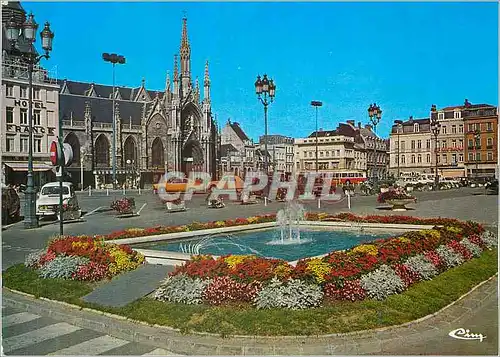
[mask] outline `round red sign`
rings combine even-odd
[[[50,146],[50,158],[51,162],[53,165],[57,165],[58,163],[58,159],[57,155],[58,151],[58,145],[57,141],[52,141],[51,145]]]

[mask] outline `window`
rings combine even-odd
[[[473,148],[474,144],[474,143],[473,139],[468,139],[468,148],[471,149]]]
[[[428,154],[426,156],[426,162],[429,163],[431,162],[431,156],[432,155]]]
[[[14,90],[13,85],[7,84],[6,85],[6,96],[9,97],[13,97],[14,95]]]
[[[324,152],[322,150],[320,153],[320,157],[323,157],[324,156]]]
[[[438,113],[438,119],[444,119],[444,113]]]
[[[475,125],[475,129],[476,131],[480,131],[481,129],[480,123],[476,123]]]
[[[455,164],[457,163],[457,154],[452,154],[452,163]]]
[[[28,125],[28,116],[27,109],[20,109],[20,124],[23,125]]]
[[[456,125],[452,125],[451,130],[452,134],[456,134],[457,130]]]
[[[420,163],[422,162],[422,159],[421,154],[418,154],[417,158],[417,162]]]
[[[456,148],[456,140],[452,140],[452,147],[455,148]]]
[[[459,154],[459,162],[463,162],[464,160],[463,154]]]
[[[20,89],[20,97],[23,98],[27,98],[27,87],[21,86]]]
[[[473,161],[473,153],[469,152],[468,155],[468,159],[469,161]]]
[[[474,130],[473,127],[474,127],[472,123],[471,125],[469,122],[468,127],[468,131],[470,132]]]
[[[413,151],[415,148],[415,140],[412,140],[411,143],[411,150]]]
[[[442,140],[442,148],[445,148],[446,146],[446,140]]]
[[[493,123],[489,122],[487,124],[487,131],[492,131],[493,129]]]
[[[411,163],[414,164],[415,162],[415,155],[412,155],[411,158]]]
[[[414,125],[414,132],[419,132],[419,125],[420,124],[416,123]]]
[[[463,139],[459,139],[459,146],[462,150],[463,148],[464,145],[463,144]]]
[[[401,141],[401,150],[404,151],[405,149],[405,141]]]
[[[13,112],[14,108],[12,107],[6,107],[6,123],[11,124],[14,122],[13,117]]]
[[[28,144],[28,138],[26,137],[21,137],[20,140],[20,152],[27,152],[29,151]]]
[[[404,164],[405,164],[405,156],[404,154],[401,158],[401,163]]]
[[[439,159],[441,158],[438,154],[437,159],[437,163],[440,163],[441,160]]]
[[[311,152],[309,152],[309,157],[312,157],[313,155],[313,153]]]
[[[11,152],[15,150],[14,147],[14,138],[8,137],[6,139],[6,152]]]
[[[422,145],[421,140],[418,140],[417,143],[417,148],[420,149],[421,149]]]
[[[444,154],[443,153],[442,158],[443,163],[447,163],[447,156],[448,155]]]
[[[41,111],[39,110],[34,110],[33,115],[33,125],[41,126]]]
[[[428,139],[426,141],[426,148],[429,149],[431,148],[431,141],[432,140]]]
[[[454,117],[455,119],[459,119],[461,117],[461,113],[459,111],[455,111],[454,113]]]
[[[34,151],[35,153],[39,153],[42,152],[42,142],[40,138],[35,138],[34,141]]]
[[[476,153],[476,161],[481,161],[481,153]]]
[[[329,153],[331,152],[327,151],[325,152],[326,156],[329,156],[331,154]]]
[[[442,133],[445,134],[447,133],[446,126],[442,126]]]
[[[489,152],[487,153],[488,161],[492,161],[493,159],[493,153]]]
[[[33,88],[33,99],[38,100],[40,100],[40,89],[38,88]]]

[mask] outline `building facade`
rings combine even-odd
[[[24,23],[26,15],[25,11],[18,2],[9,2],[2,6],[2,103],[1,107],[2,113],[1,130],[2,184],[26,184],[28,167],[29,146],[28,97],[28,65],[16,50],[23,52],[27,51],[27,46],[21,37],[18,42],[18,47],[12,48],[10,43],[6,41],[4,23],[12,18],[20,24]],[[59,131],[58,123],[59,111],[59,99],[58,95],[59,87],[55,80],[51,79],[47,70],[38,65],[34,67],[32,79],[32,89],[33,159],[34,181],[36,188],[55,179],[55,173],[51,163],[49,151],[51,142],[58,139]]]
[[[257,167],[254,143],[252,141],[246,134],[238,122],[232,122],[229,118],[225,125],[221,131],[221,169],[223,173],[230,172],[241,177],[244,177],[245,172],[256,170]]]
[[[289,175],[294,171],[294,140],[293,138],[280,135],[268,135],[259,137],[259,147],[262,152],[265,150],[265,144],[267,140],[267,148],[270,159],[269,164],[269,168],[274,172],[278,172]]]
[[[461,108],[464,119],[465,136],[464,141],[466,143],[464,152],[466,173],[467,176],[473,178],[490,178],[498,175],[498,111],[496,107],[486,104],[480,104],[474,105],[466,101],[465,105]]]
[[[390,148],[389,169],[390,174],[398,178],[402,173],[422,174],[430,174],[434,172],[435,161],[434,156],[434,141],[431,134],[429,118],[416,119],[410,118],[402,122],[402,126],[393,125],[390,136],[389,143]]]
[[[144,79],[140,87],[133,88],[116,86],[114,94],[111,86],[65,80],[59,80],[60,89],[59,100],[64,140],[71,145],[75,154],[73,162],[68,168],[74,182],[82,184],[81,174],[83,174],[83,186],[104,187],[112,183],[112,157],[116,155],[118,179],[120,185],[126,182],[133,187],[139,186],[143,187],[158,181],[166,171],[183,171],[186,175],[192,172],[208,172],[215,178],[217,168],[216,162],[217,130],[212,115],[210,90],[211,84],[209,73],[208,60],[205,65],[203,85],[201,90],[197,79],[193,84],[191,68],[191,52],[187,29],[187,18],[183,19],[179,60],[177,55],[174,56],[173,77],[167,72],[165,89],[161,92],[156,92],[146,89]],[[116,128],[116,152],[112,153],[113,127],[113,120]],[[113,96],[115,104],[114,119],[113,116]]]

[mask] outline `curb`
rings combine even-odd
[[[496,293],[496,289],[486,294],[477,290],[488,290],[498,277],[498,273],[479,284],[453,302],[434,313],[404,324],[354,332],[312,336],[246,336],[236,335],[225,338],[215,334],[192,332],[188,335],[175,328],[148,323],[117,315],[46,298],[37,298],[33,295],[4,287],[3,301],[7,306],[20,307],[26,310],[62,320],[80,327],[91,329],[120,338],[169,350],[175,353],[191,355],[312,355],[341,354],[369,354],[386,353],[396,345],[417,343],[435,335],[439,328],[447,328],[461,320],[470,316],[487,298]],[[475,308],[456,306],[466,298],[481,300]],[[445,315],[445,320],[439,321],[439,315]],[[469,295],[480,294],[480,298],[474,298]],[[432,325],[433,318],[438,320]]]

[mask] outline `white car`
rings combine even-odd
[[[59,215],[59,193],[60,191],[59,182],[52,182],[44,185],[41,189],[38,195],[36,203],[36,216],[48,216]],[[75,206],[79,208],[77,199],[74,188],[72,183],[68,182],[62,182],[63,198],[63,202],[66,204]]]

